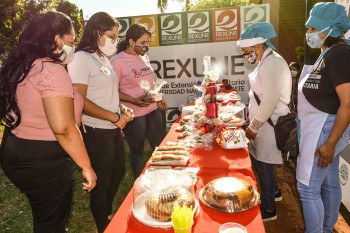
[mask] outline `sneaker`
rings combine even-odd
[[[282,201],[282,196],[281,189],[278,189],[275,193],[275,202]],[[261,200],[259,200],[259,204],[261,204]]]
[[[260,208],[262,217],[263,222],[272,221],[272,220],[276,220],[277,218],[276,208],[275,207],[274,211],[271,212],[261,209]]]
[[[281,201],[282,201],[282,196],[281,189],[278,189],[275,194],[275,200],[276,202]]]

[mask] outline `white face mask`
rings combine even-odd
[[[320,33],[329,28],[329,26],[321,31],[317,32],[306,33],[306,40],[308,45],[312,48],[321,48],[324,43],[325,40],[329,35],[332,32],[332,28],[330,31],[324,39],[321,39],[320,37]]]
[[[252,48],[250,52],[246,53],[243,54],[243,57],[246,61],[247,59],[247,62],[251,64],[255,64],[257,59],[258,52],[257,51],[253,51],[253,49],[256,47]]]
[[[291,76],[294,77],[296,77],[298,73],[298,71],[293,70],[289,71],[291,72]]]
[[[109,56],[113,55],[116,52],[117,48],[117,47],[119,40],[115,40],[113,43],[111,38],[108,38],[104,36],[106,40],[105,41],[105,45],[103,46],[99,46],[99,48],[104,55]]]
[[[61,51],[60,52],[64,51],[63,52],[63,53],[60,58],[61,61],[62,59],[62,63],[60,64],[66,64],[70,63],[73,59],[75,50],[75,46],[71,46],[65,45],[62,39],[61,39],[63,46]]]

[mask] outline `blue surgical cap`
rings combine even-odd
[[[266,22],[258,22],[250,25],[241,33],[240,37],[240,41],[238,41],[238,44],[242,47],[249,47],[244,45],[254,46],[255,44],[265,43],[270,47],[275,50],[275,46],[268,40],[277,36],[273,26],[270,23]]]
[[[326,34],[330,33],[329,35],[335,38],[339,38],[341,36],[350,29],[349,20],[345,10],[344,6],[331,2],[319,2],[311,9],[309,18],[305,25],[306,27],[310,26],[319,30]]]

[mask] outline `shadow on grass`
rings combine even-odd
[[[0,233],[24,233],[33,232],[31,209],[25,196],[8,179],[4,174],[3,170],[0,167]],[[90,209],[89,202],[89,195],[86,191],[82,189],[83,178],[80,169],[75,167],[74,177],[75,179],[75,183],[73,197],[72,214],[67,228],[68,232],[81,233],[96,233],[96,228]],[[126,173],[124,178],[121,183],[113,204],[113,209],[115,213],[132,187],[134,182],[134,179],[131,171],[129,157],[129,150],[126,144]],[[150,156],[152,151],[146,142],[145,146],[144,159],[144,163],[146,163]]]

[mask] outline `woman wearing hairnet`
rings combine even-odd
[[[305,25],[307,29],[306,38],[308,45],[313,48],[321,48],[322,53],[313,66],[305,66],[301,75],[298,87],[298,117],[300,121],[300,153],[297,165],[297,185],[302,203],[306,232],[332,232],[333,227],[337,220],[341,198],[341,190],[339,182],[339,154],[350,142],[350,68],[349,64],[350,58],[350,47],[343,39],[343,33],[350,29],[350,25],[343,6],[331,2],[327,3],[322,2],[315,5],[310,12],[310,16]]]
[[[280,150],[277,148],[274,129],[268,122],[270,118],[275,125],[280,116],[286,115],[289,111],[288,105],[290,101],[292,81],[290,77],[290,71],[287,63],[280,55],[273,51],[275,48],[269,39],[277,36],[272,25],[266,22],[258,22],[247,27],[242,33],[238,43],[242,50],[244,59],[251,64],[258,62],[258,65],[253,72],[248,75],[250,86],[249,96],[250,100],[248,109],[250,123],[246,131],[246,135],[251,141],[249,148],[252,161],[253,168],[256,172],[259,183],[261,195],[261,203],[260,208],[262,215],[263,221],[275,220],[277,216],[276,212],[275,201],[282,200],[282,197],[277,185],[275,174],[275,164],[282,164],[282,158]]]

